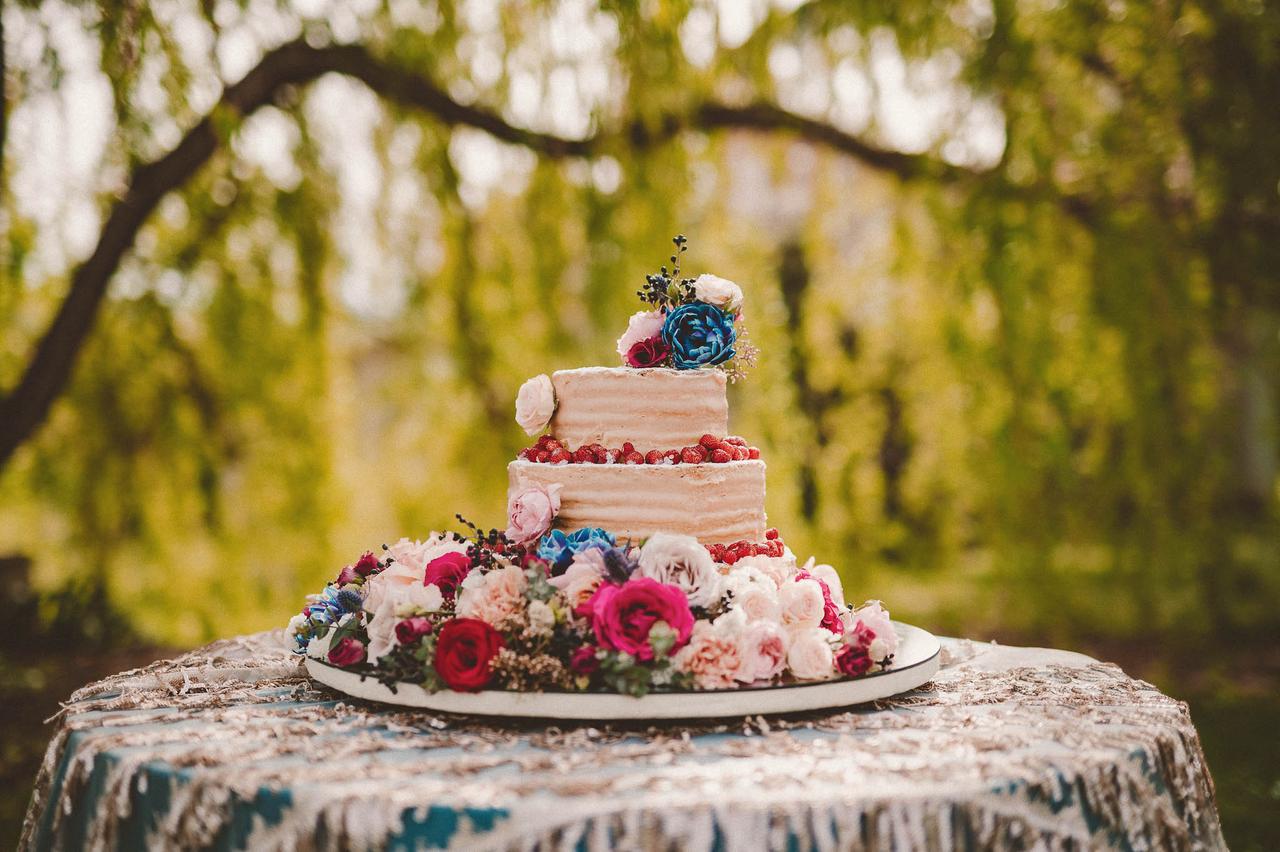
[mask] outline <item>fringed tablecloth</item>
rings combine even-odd
[[[269,849],[449,848],[708,849],[1174,849],[1223,848],[1211,779],[1187,707],[1112,666],[1076,654],[944,640],[945,666],[932,684],[898,698],[837,713],[690,726],[635,727],[496,723],[402,711],[354,702],[311,684],[276,632],[228,640],[81,688],[66,705],[37,780],[21,843],[23,848],[232,848]]]

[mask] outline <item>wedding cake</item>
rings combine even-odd
[[[483,530],[459,517],[469,530],[402,539],[345,567],[289,624],[295,650],[392,685],[410,683],[427,689],[646,693],[650,691],[718,690],[855,678],[892,666],[899,638],[879,601],[850,607],[837,570],[810,559],[801,566],[765,517],[766,466],[759,450],[729,432],[727,383],[741,378],[757,356],[745,339],[742,291],[735,283],[713,275],[681,277],[680,263],[687,241],[677,236],[671,265],[648,277],[638,294],[645,303],[617,342],[621,365],[562,370],[525,381],[516,399],[516,422],[537,440],[508,465],[507,529]]]

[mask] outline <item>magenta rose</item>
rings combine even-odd
[[[857,677],[866,673],[873,666],[866,646],[846,645],[837,655],[835,660],[837,669],[846,676]]]
[[[550,530],[552,523],[560,508],[560,492],[562,487],[558,482],[549,486],[532,485],[511,496],[508,505],[509,526],[505,532],[505,537],[515,544],[526,544],[537,540]]]
[[[591,676],[599,669],[599,661],[596,656],[597,650],[596,646],[584,645],[574,651],[570,660],[570,668],[575,674]]]
[[[625,358],[627,365],[634,368],[645,368],[659,366],[667,360],[670,354],[670,349],[660,335],[636,342],[627,352]]]
[[[623,585],[607,583],[600,586],[581,610],[590,618],[598,643],[605,648],[630,654],[642,661],[652,661],[654,653],[649,641],[650,630],[657,621],[664,621],[677,636],[671,652],[683,647],[689,640],[694,620],[685,594],[678,586],[662,583],[650,578],[632,578]]]
[[[365,647],[363,643],[353,637],[346,637],[339,641],[328,653],[329,662],[337,666],[346,667],[362,662],[365,658]]]
[[[425,570],[424,585],[437,585],[446,600],[452,600],[455,596],[458,587],[471,569],[471,560],[465,553],[451,552],[438,557],[427,564]]]
[[[421,616],[410,617],[397,623],[395,627],[395,632],[398,642],[405,645],[414,643],[423,636],[432,632],[433,627],[430,620]]]
[[[354,581],[357,576],[354,566],[348,565],[341,570],[335,581],[335,585],[341,586],[346,585]]]

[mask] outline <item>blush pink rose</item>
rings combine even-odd
[[[766,621],[758,621],[748,624],[744,629],[741,644],[743,659],[742,667],[736,678],[743,683],[751,683],[763,680],[770,680],[780,675],[787,665],[788,643],[788,636],[777,624]]]
[[[822,588],[817,581],[810,579],[795,579],[782,585],[778,593],[782,622],[792,629],[798,628],[817,627],[821,624],[825,613],[825,601]]]
[[[552,523],[560,508],[560,493],[563,486],[557,482],[547,486],[531,485],[511,496],[508,505],[509,526],[505,532],[507,539],[517,544],[526,544],[536,540],[550,530]]]
[[[653,660],[654,653],[649,641],[650,629],[661,620],[674,632],[676,640],[671,652],[681,649],[688,641],[693,628],[693,617],[685,594],[679,587],[658,582],[650,578],[641,577],[632,579],[621,585],[606,583],[600,586],[580,611],[589,618],[598,643],[608,649],[628,653],[642,661]]]
[[[816,680],[830,677],[834,670],[834,654],[828,638],[829,633],[821,628],[814,627],[795,631],[792,635],[787,657],[787,664],[793,676],[802,680]]]
[[[855,612],[856,620],[855,625],[860,623],[873,632],[874,636],[867,649],[873,661],[879,663],[895,654],[898,647],[899,639],[894,629],[888,612],[879,601],[870,601]]]

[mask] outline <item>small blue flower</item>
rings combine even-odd
[[[671,350],[671,362],[676,369],[690,369],[721,364],[735,357],[736,332],[732,316],[725,313],[722,309],[704,302],[694,302],[678,307],[667,314],[661,333],[663,340]]]
[[[343,612],[357,612],[362,608],[363,602],[361,597],[358,593],[348,590],[341,590],[336,597],[336,602]]]
[[[558,574],[568,567],[574,555],[590,548],[608,549],[615,545],[615,538],[603,529],[597,528],[584,528],[567,535],[563,531],[553,530],[542,537],[537,548],[537,556],[551,564],[553,574]]]

